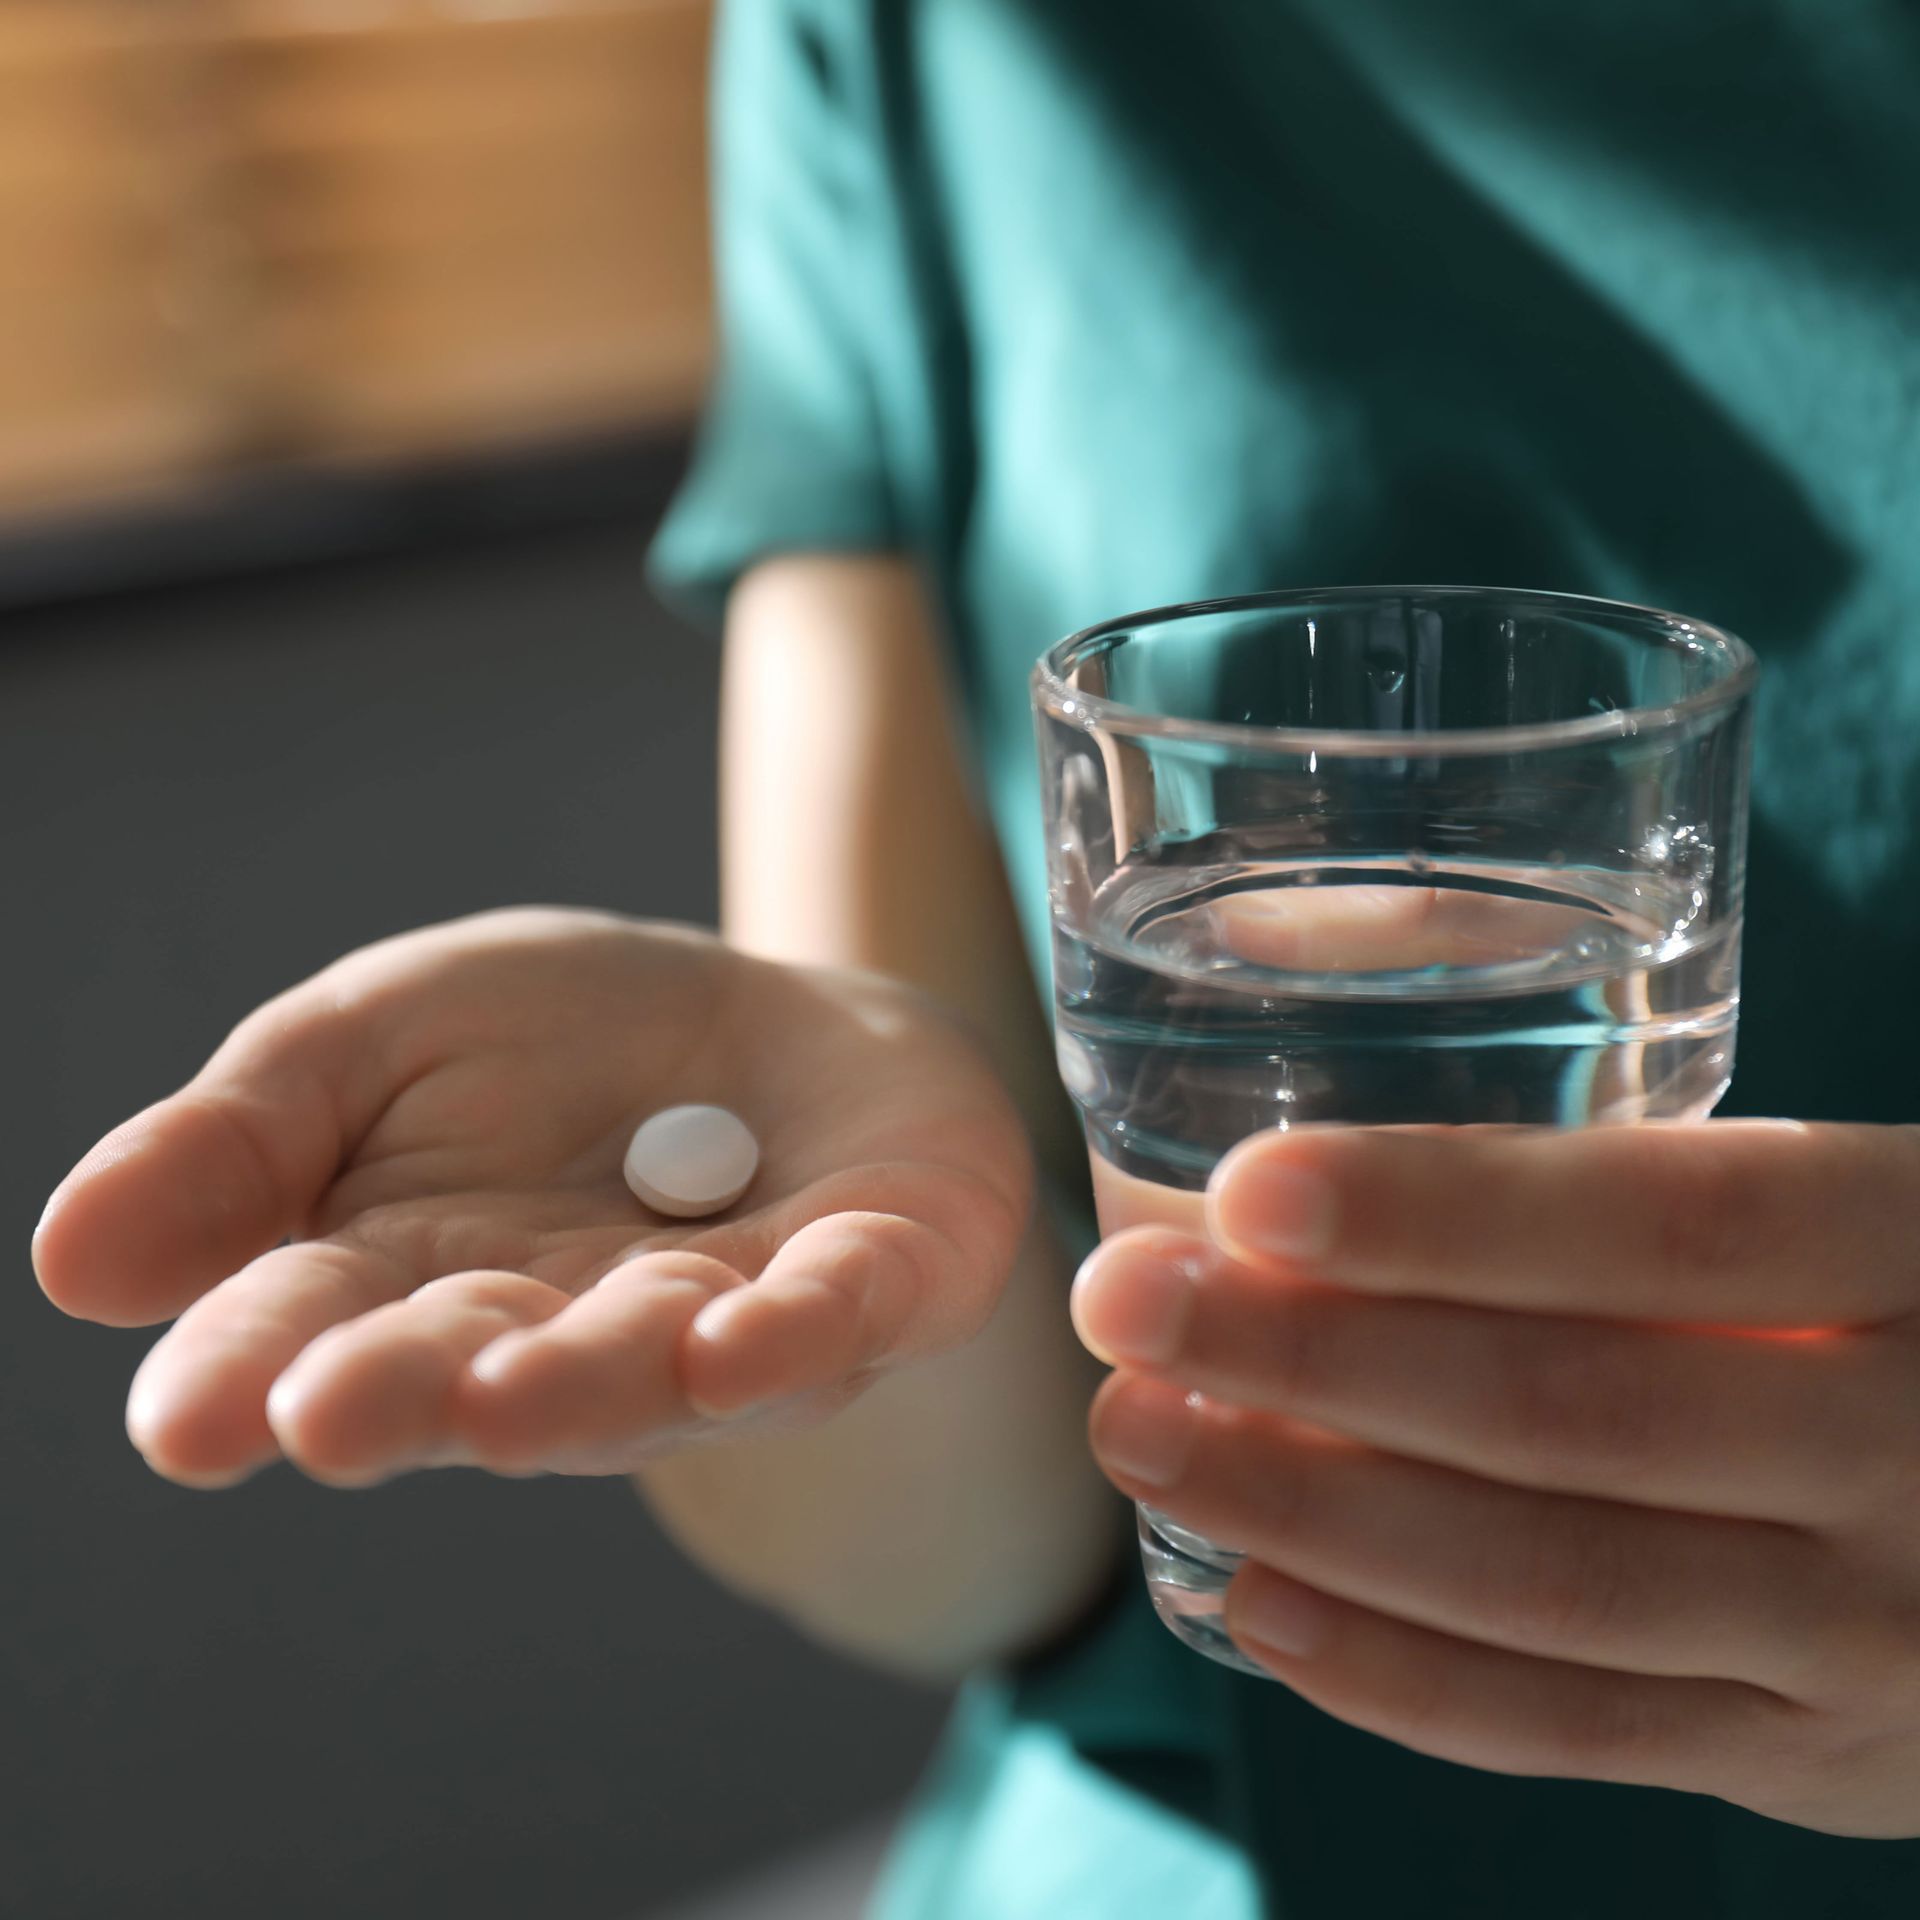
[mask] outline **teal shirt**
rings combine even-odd
[[[950,634],[981,779],[1041,967],[1045,904],[1026,672],[1067,631],[1130,608],[1270,587],[1392,580],[1527,585],[1654,603],[1738,630],[1764,657],[1740,1063],[1729,1109],[1892,1121],[1919,1117],[1920,817],[1920,13],[1906,0],[1114,0],[733,0],[719,31],[717,180],[724,353],[695,468],[654,554],[663,588],[712,615],[740,569],[778,550],[911,551],[925,563]],[[973,1686],[881,1899],[891,1920],[1474,1916],[1472,1920],[1816,1920],[1920,1914],[1920,1844],[1816,1836],[1692,1795],[1485,1774],[1417,1756],[1189,1655],[1158,1628],[1131,1578],[1099,1622],[1044,1665]]]

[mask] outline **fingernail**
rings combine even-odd
[[[1146,1366],[1166,1365],[1181,1352],[1192,1311],[1194,1274],[1192,1263],[1138,1249],[1117,1250],[1096,1249],[1076,1274],[1069,1303],[1073,1323],[1083,1343],[1097,1356],[1111,1364],[1123,1361]]]
[[[1211,1225],[1217,1237],[1232,1247],[1298,1260],[1324,1255],[1333,1244],[1335,1221],[1334,1195],[1328,1183],[1318,1176],[1274,1159],[1251,1157],[1237,1165],[1228,1164],[1210,1198]]]
[[[1250,1643],[1254,1652],[1264,1649],[1291,1659],[1309,1658],[1324,1644],[1332,1628],[1332,1609],[1322,1595],[1263,1568],[1257,1575],[1243,1575],[1228,1592],[1228,1626],[1234,1640]]]
[[[1142,1381],[1107,1396],[1097,1412],[1093,1441],[1098,1457],[1124,1477],[1157,1488],[1169,1487],[1181,1477],[1193,1444],[1193,1418],[1185,1396],[1174,1389]]]

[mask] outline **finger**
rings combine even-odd
[[[689,1330],[682,1359],[685,1388],[696,1407],[716,1417],[833,1389],[883,1367],[949,1350],[984,1326],[1013,1259],[1024,1223],[996,1190],[936,1166],[861,1170],[836,1183],[830,1193],[884,1193],[893,1206],[887,1211],[832,1211],[788,1233],[776,1219],[768,1224],[778,1249],[754,1283],[718,1298],[702,1310]],[[802,1195],[799,1205],[818,1206],[819,1197]]]
[[[953,1256],[926,1227],[893,1215],[848,1213],[818,1221],[794,1234],[756,1282],[715,1299],[691,1323],[684,1345],[682,1375],[690,1403],[706,1417],[731,1417],[848,1382],[904,1353],[913,1337],[914,1304],[939,1284],[935,1276]]]
[[[1920,1128],[1724,1121],[1557,1130],[1520,1128],[1304,1129],[1254,1136],[1220,1162],[1208,1191],[1208,1220],[1215,1237],[1253,1265],[1296,1270],[1367,1291],[1435,1296],[1494,1306],[1624,1318],[1808,1328],[1881,1321],[1920,1309],[1920,1265],[1911,1254],[1920,1219]]]
[[[500,1336],[475,1354],[459,1387],[454,1417],[474,1457],[489,1465],[532,1465],[575,1471],[625,1471],[647,1455],[651,1441],[698,1422],[679,1381],[678,1349],[689,1322],[709,1300],[741,1285],[740,1276],[717,1260],[684,1250],[636,1258],[605,1275],[595,1286],[538,1326]]]
[[[275,1249],[252,1262],[194,1305],[151,1351],[135,1375],[127,1406],[128,1434],[152,1467],[170,1479],[201,1485],[231,1481],[278,1457],[280,1449],[266,1414],[267,1396],[278,1376],[311,1341],[339,1322],[364,1313],[403,1292],[408,1280],[395,1265],[367,1249],[329,1241]]]
[[[266,1404],[271,1426],[286,1456],[310,1476],[331,1484],[359,1486],[418,1465],[446,1463],[467,1458],[455,1417],[456,1390],[473,1356],[509,1330],[530,1326],[563,1311],[570,1296],[520,1274],[488,1271],[450,1275],[328,1331],[305,1348],[273,1385]]]
[[[1386,1299],[1253,1271],[1187,1234],[1139,1228],[1108,1240],[1087,1260],[1073,1290],[1073,1314],[1084,1341],[1105,1359],[1155,1372],[1222,1402],[1284,1414],[1391,1451],[1521,1485],[1704,1513],[1820,1525],[1905,1493],[1920,1471],[1920,1438],[1907,1411],[1916,1357],[1884,1336],[1842,1332],[1806,1338],[1569,1319],[1415,1299]]]
[[[325,1192],[354,1143],[372,1126],[384,1096],[370,1020],[355,1021],[320,978],[276,999],[240,1025],[190,1085],[123,1124],[91,1150],[57,1188],[34,1235],[33,1260],[44,1292],[63,1312],[112,1325],[141,1325],[167,1319],[293,1232]]]
[[[1570,944],[1591,924],[1591,915],[1577,908],[1453,889],[1370,884],[1318,884],[1245,890],[1215,901],[1209,910],[1220,945],[1235,957],[1278,970],[1322,972],[1411,971],[1436,966],[1485,966],[1530,959]]]
[[[1737,1681],[1634,1676],[1557,1662],[1468,1642],[1358,1607],[1251,1564],[1238,1573],[1228,1591],[1226,1624],[1242,1650],[1319,1708],[1352,1725],[1436,1758],[1495,1772],[1661,1786],[1752,1802],[1780,1753],[1792,1751],[1807,1710]]]
[[[1123,1374],[1103,1386],[1090,1419],[1095,1452],[1114,1483],[1206,1537],[1217,1538],[1317,1589],[1405,1621],[1510,1650],[1633,1673],[1742,1680],[1784,1693],[1820,1684],[1815,1666],[1827,1646],[1856,1637],[1832,1554],[1811,1535],[1771,1525],[1689,1516],[1519,1489],[1391,1455],[1272,1419],[1191,1400],[1178,1386]]]

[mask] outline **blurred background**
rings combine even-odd
[[[625,1486],[432,1475],[342,1496],[276,1472],[227,1495],[189,1495],[148,1476],[120,1432],[125,1385],[150,1339],[63,1322],[32,1286],[25,1246],[45,1193],[103,1131],[187,1078],[240,1014],[356,944],[451,914],[533,899],[711,920],[714,648],[650,601],[641,574],[648,534],[677,477],[711,353],[703,174],[704,0],[0,0],[0,832],[11,923],[1,1224],[14,1266],[0,1297],[0,1913],[40,1916],[529,1916],[550,1920],[810,1920],[848,1913],[937,1729],[944,1702],[845,1665],[728,1597],[674,1555]]]

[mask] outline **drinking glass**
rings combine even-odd
[[[1430,1123],[1568,1126],[1705,1117],[1727,1086],[1733,1062],[1754,658],[1740,639],[1701,621],[1623,604],[1536,592],[1447,587],[1380,587],[1281,593],[1181,606],[1120,618],[1076,634],[1046,653],[1033,674],[1048,846],[1058,1067],[1084,1122],[1102,1233],[1149,1222],[1201,1228],[1204,1186],[1220,1157],[1250,1133],[1300,1126]],[[1252,1672],[1221,1626],[1224,1589],[1241,1556],[1143,1505],[1138,1524],[1150,1593],[1162,1620],[1191,1647]]]

